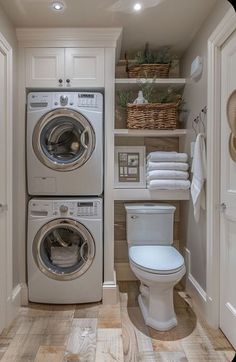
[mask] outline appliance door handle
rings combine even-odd
[[[85,241],[80,248],[80,255],[83,261],[86,262],[86,259],[84,257],[84,248],[87,243],[87,241]]]
[[[4,213],[4,212],[8,211],[8,206],[9,205],[0,203],[0,213]]]
[[[88,134],[88,128],[85,128],[81,135],[80,140],[80,141],[82,145],[85,149],[88,149],[88,146],[85,142],[85,136],[87,132]]]

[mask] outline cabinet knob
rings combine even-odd
[[[70,82],[70,79],[66,79],[66,81],[69,85]]]
[[[63,83],[63,79],[59,79],[59,83],[62,84]]]

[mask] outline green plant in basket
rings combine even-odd
[[[155,102],[155,88],[154,86],[155,80],[151,81],[153,82],[148,82],[142,83],[140,89],[142,90],[144,98],[147,99],[148,103],[152,103]]]
[[[159,103],[163,104],[170,103],[175,103],[179,105],[179,108],[183,108],[182,107],[184,103],[182,95],[178,93],[172,88],[171,87],[166,90],[162,92],[157,93],[156,91],[156,87],[154,85],[155,81],[155,77],[152,81],[153,82],[140,80],[138,84],[139,84],[139,89],[142,90],[144,98],[149,102],[147,103]],[[123,108],[127,108],[127,104],[129,103],[133,103],[133,102],[137,96],[137,94],[131,91],[127,91],[123,90],[125,91],[120,91],[118,92],[119,100],[119,105]]]
[[[162,47],[158,49],[158,50],[154,52],[149,49],[149,45],[150,44],[146,43],[144,51],[140,51],[136,54],[135,59],[136,63],[139,64],[167,64],[171,63],[172,58],[171,56],[169,47]]]
[[[167,91],[160,93],[158,96],[157,102],[160,103],[176,103],[181,104],[183,101],[183,97],[172,88],[168,88]]]
[[[134,96],[132,92],[130,91],[119,91],[118,94],[119,100],[119,104],[122,108],[126,108],[128,103],[132,103],[134,100]]]
[[[170,53],[170,48],[168,47],[160,47],[156,54],[155,63],[162,64],[170,64],[173,58]]]

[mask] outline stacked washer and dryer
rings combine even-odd
[[[28,224],[27,255],[29,300],[33,302],[62,304],[67,303],[82,303],[98,301],[102,299],[103,265],[103,110],[103,94],[96,92],[32,92],[27,95],[27,171],[28,193],[31,198],[28,207]]]

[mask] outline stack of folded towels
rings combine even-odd
[[[190,187],[189,175],[188,170],[189,166],[187,162],[188,158],[186,153],[169,152],[159,151],[149,153],[147,160],[147,187],[151,190],[188,190]]]
[[[51,260],[53,264],[59,267],[66,268],[74,266],[78,262],[79,256],[79,249],[77,244],[73,244],[72,246],[64,247],[51,247]]]

